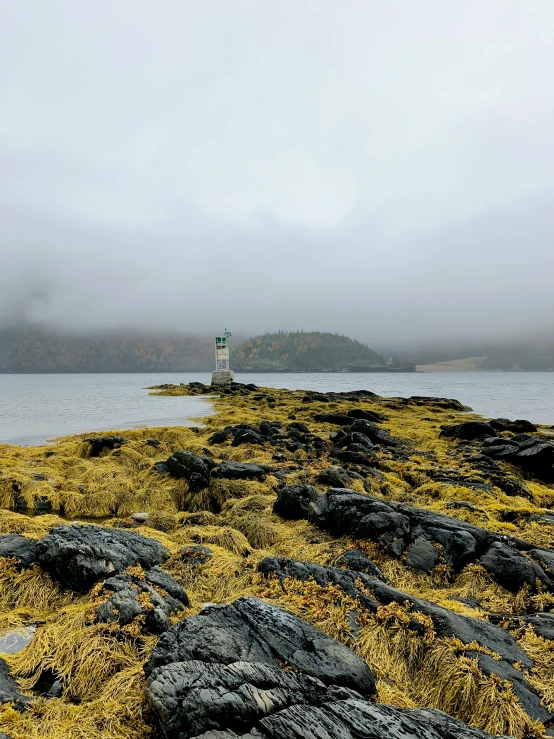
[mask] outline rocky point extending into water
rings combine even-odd
[[[29,642],[20,651],[0,655],[0,738],[19,739],[247,739],[485,739],[492,736],[531,739],[554,734],[554,439],[552,429],[523,420],[478,418],[456,400],[420,397],[384,399],[368,391],[333,393],[265,389],[236,383],[216,394],[209,386],[193,383],[155,389],[163,395],[211,395],[216,412],[201,426],[107,432],[66,438],[42,448],[0,446],[0,629],[3,635],[29,629]]]

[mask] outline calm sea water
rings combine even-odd
[[[193,418],[210,414],[210,403],[202,398],[150,396],[145,388],[153,384],[188,382],[195,380],[209,383],[209,373],[171,374],[93,374],[71,375],[0,375],[0,443],[39,444],[58,436],[91,431],[172,425],[188,425]],[[345,373],[305,374],[249,374],[236,376],[237,381],[253,382],[261,386],[326,391],[347,391],[357,389],[367,389],[385,396],[431,395],[458,399],[482,415],[493,417],[523,418],[539,423],[554,424],[554,373],[474,373],[349,374]]]

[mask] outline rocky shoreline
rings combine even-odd
[[[370,392],[324,393],[270,389],[237,383],[216,397],[210,387],[193,383],[154,389],[164,395],[212,395],[215,413],[197,427],[152,429],[68,437],[46,447],[22,448],[0,444],[0,634],[36,626],[29,644],[16,653],[0,655],[0,739],[234,739],[349,739],[484,739],[492,735],[523,739],[554,735],[554,441],[552,429],[521,420],[481,419],[455,400],[431,398],[382,398]]]

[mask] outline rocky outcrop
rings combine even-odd
[[[0,557],[14,558],[20,567],[29,567],[32,563],[36,561],[36,555],[37,541],[18,534],[6,534],[0,536]]]
[[[103,581],[99,596],[110,595],[98,608],[96,620],[101,623],[117,622],[121,626],[126,626],[141,616],[144,631],[158,635],[171,627],[170,615],[189,605],[189,600],[185,591],[170,575],[159,568],[155,567],[146,571],[144,579],[126,574],[120,574]]]
[[[15,682],[11,676],[9,667],[5,660],[0,657],[0,705],[6,703],[11,703],[16,710],[23,711],[30,699],[20,693],[18,688]]]
[[[223,461],[213,472],[213,477],[237,480],[263,480],[270,470],[268,466],[264,465],[243,463],[231,461]]]
[[[170,553],[162,544],[155,540],[147,538],[133,531],[118,529],[111,529],[85,525],[75,524],[69,526],[55,526],[50,533],[36,544],[36,561],[65,587],[77,592],[87,592],[93,584],[104,578],[123,572],[127,567],[138,565],[147,570],[167,560]]]
[[[315,487],[308,485],[289,485],[281,488],[278,492],[278,496],[273,506],[273,512],[285,519],[291,520],[304,519],[308,517],[309,507],[310,503],[318,500],[319,494]]]
[[[444,426],[441,431],[441,436],[467,440],[473,440],[482,437],[487,437],[496,436],[496,432],[492,425],[485,421],[468,421],[457,424]]]
[[[336,537],[347,535],[355,539],[375,541],[391,555],[405,558],[406,563],[416,569],[428,572],[441,561],[456,573],[471,562],[478,562],[484,566],[495,581],[507,589],[516,592],[525,584],[533,591],[540,584],[554,593],[554,581],[549,566],[554,573],[554,555],[547,551],[534,548],[521,539],[497,534],[449,516],[403,504],[392,503],[347,489],[335,488],[309,502],[307,518]],[[294,504],[296,490],[288,488],[288,511],[297,512],[299,518],[305,517],[306,498]]]
[[[217,465],[211,458],[204,456],[199,456],[187,451],[178,451],[166,460],[165,465],[170,474],[177,479],[186,479],[192,491],[196,492],[205,488],[209,485],[210,472]]]
[[[121,436],[113,435],[109,436],[93,437],[83,440],[90,445],[90,457],[99,457],[103,451],[111,451],[120,447],[124,444],[128,443],[128,440]]]
[[[526,434],[519,434],[509,439],[501,438],[486,438],[482,440],[481,453],[491,459],[505,461],[517,466],[533,477],[548,483],[554,482],[554,443],[543,438]]]
[[[210,444],[222,444],[229,440],[234,447],[244,444],[262,445],[268,445],[291,452],[301,449],[313,456],[319,456],[322,452],[327,450],[327,443],[321,438],[310,432],[309,428],[303,423],[295,421],[287,425],[285,430],[279,421],[262,421],[257,427],[250,424],[239,424],[235,426],[228,426],[212,435],[210,439]]]
[[[286,665],[294,670],[318,679],[329,685],[337,685],[357,690],[364,695],[371,695],[375,689],[374,679],[365,662],[346,647],[295,616],[255,598],[240,598],[230,605],[205,607],[198,615],[179,622],[161,636],[145,668],[148,675],[157,668],[177,662],[199,660],[203,662],[228,664],[239,661],[259,662],[276,667]]]

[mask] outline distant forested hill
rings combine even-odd
[[[140,337],[125,335],[91,336],[73,336],[33,329],[25,329],[16,334],[12,331],[0,332],[0,371],[19,373],[84,373],[107,372],[169,372],[208,371],[214,368],[214,349],[211,341],[194,338],[178,337]]]
[[[285,332],[281,331],[251,338],[237,346],[231,353],[231,364],[234,370],[279,371],[316,371],[340,369],[356,366],[366,367],[375,366],[383,366],[385,362],[384,358],[366,345],[342,335],[316,332]]]

